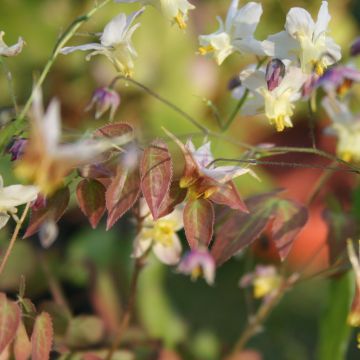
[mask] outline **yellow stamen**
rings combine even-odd
[[[212,195],[218,190],[218,188],[214,186],[215,187],[211,187],[205,191],[203,196],[205,200],[206,199],[208,198]]]
[[[201,266],[197,266],[192,270],[191,275],[191,280],[193,280],[193,281],[198,279],[199,277],[203,275],[203,272]]]
[[[193,185],[197,180],[196,178],[192,177],[182,177],[180,180],[179,184],[180,188],[187,188]]]
[[[336,91],[339,96],[344,96],[351,87],[353,82],[353,81],[349,79],[345,79],[343,83],[338,87]]]
[[[284,119],[285,119],[284,115],[281,115],[273,119],[270,119],[270,123],[275,125],[277,131],[280,132],[284,130],[285,126],[285,124]]]
[[[340,158],[341,156],[341,159],[347,162],[351,162],[353,158],[353,154],[352,156],[351,152],[347,151],[345,151],[341,154]]]
[[[349,326],[356,327],[360,327],[360,313],[356,312],[350,312],[347,318],[347,323]]]
[[[181,30],[187,29],[186,28],[187,26],[185,21],[184,18],[183,14],[179,9],[179,11],[176,17],[175,16],[175,20]]]
[[[325,66],[321,61],[317,61],[315,62],[314,60],[313,64],[314,66],[314,70],[317,75],[321,76],[323,75],[326,68],[326,64]]]
[[[215,50],[213,46],[212,45],[208,45],[206,46],[202,46],[198,48],[198,51],[200,55],[207,55],[205,54],[210,53],[214,51]]]

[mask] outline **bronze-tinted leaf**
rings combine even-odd
[[[108,124],[102,127],[97,129],[94,133],[95,138],[96,137],[106,137],[110,138],[113,137],[117,137],[128,134],[132,134],[133,132],[133,127],[130,125],[126,123],[121,122],[117,122],[117,123]]]
[[[199,247],[199,245],[203,245],[207,247],[212,239],[214,222],[214,211],[212,203],[208,200],[204,199],[197,199],[188,201],[185,207],[183,216],[184,222],[184,227],[187,240],[191,249],[195,249]]]
[[[107,230],[109,230],[119,219],[122,216],[132,207],[137,200],[140,194],[141,189],[140,186],[140,177],[137,169],[129,173],[128,172],[124,173],[120,170],[116,174],[106,192],[106,206],[109,212],[107,220]]]
[[[271,229],[272,237],[282,262],[287,257],[298,234],[305,225],[308,218],[308,213],[305,207],[293,201],[280,199],[277,204],[277,212]]]
[[[255,241],[261,234],[264,230],[270,219],[274,217],[276,213],[276,206],[278,199],[274,197],[274,192],[253,197],[246,201],[246,205],[249,210],[249,213],[242,213],[238,211],[231,211],[217,232],[211,252],[218,266],[220,266],[234,255]]]
[[[32,211],[31,214],[30,222],[24,236],[26,238],[34,234],[39,230],[41,226],[46,220],[51,219],[57,222],[61,218],[65,211],[68,205],[70,198],[70,192],[68,187],[61,189],[49,198],[47,199],[46,206],[42,208],[37,211]]]
[[[181,188],[179,185],[179,181],[173,181],[170,186],[170,188],[162,202],[159,211],[158,218],[163,217],[171,213],[177,205],[181,203],[185,198],[187,193],[187,189]]]
[[[49,358],[53,340],[53,334],[52,321],[50,316],[47,312],[43,312],[39,315],[38,315],[35,321],[34,329],[31,337],[32,351],[32,360],[48,360]]]
[[[14,344],[14,354],[15,360],[27,360],[30,358],[32,351],[32,346],[29,338],[26,331],[25,327],[23,323],[20,323],[20,325],[17,332]]]
[[[169,190],[172,178],[172,166],[171,157],[167,145],[163,142],[159,140],[155,141],[144,151],[141,163],[140,171],[141,175],[141,186],[142,192],[149,207],[153,217],[156,221],[157,217],[158,219],[160,207]]]
[[[21,312],[18,306],[14,301],[8,300],[4,293],[0,293],[0,354],[12,341],[15,337],[20,323]]]
[[[91,224],[92,228],[96,228],[96,227],[104,213],[106,209],[105,202],[105,193],[106,189],[101,183],[95,180],[89,180],[83,179],[78,185],[76,191],[77,198],[80,208]]]

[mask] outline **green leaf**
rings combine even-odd
[[[350,310],[352,300],[354,293],[354,286],[355,282],[353,272],[348,272],[341,276],[330,280],[329,294],[327,307],[322,317],[320,324],[320,329],[317,360],[341,360],[345,359],[346,351],[351,333],[351,329],[347,323],[347,317]]]

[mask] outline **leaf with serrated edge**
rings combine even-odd
[[[160,207],[170,188],[172,177],[172,169],[171,156],[165,143],[159,140],[152,143],[144,152],[142,158],[140,170],[141,174],[141,189],[150,210],[155,220],[158,218]]]
[[[171,213],[177,205],[181,203],[185,198],[187,193],[187,189],[181,188],[180,188],[178,179],[177,181],[173,181],[168,192],[167,193],[161,204],[158,217],[163,217]]]
[[[23,323],[20,323],[20,325],[17,332],[14,344],[14,354],[15,360],[27,360],[30,358],[32,351],[32,346],[29,338],[26,331],[25,327]]]
[[[211,202],[205,199],[189,200],[185,207],[183,215],[184,223],[184,227],[187,240],[191,249],[195,249],[199,247],[199,245],[208,246],[212,238],[213,233],[214,219],[215,218],[213,206]]]
[[[140,185],[140,178],[139,174],[137,170],[127,174],[123,182],[122,178],[121,173],[114,178],[111,183],[106,192],[106,201],[107,207],[109,212],[107,220],[107,230],[109,230],[119,219],[122,216],[134,205],[138,198],[141,190]]]
[[[18,306],[15,302],[8,300],[4,293],[0,293],[0,354],[11,342],[14,338],[17,332],[18,326],[19,328],[21,314],[20,310]]]
[[[221,265],[237,253],[252,243],[261,235],[268,223],[276,214],[276,204],[278,199],[274,198],[274,192],[253,197],[246,201],[247,208],[249,209],[249,213],[241,213],[237,211],[232,211],[217,232],[211,252],[218,266]]]
[[[84,214],[88,219],[93,229],[95,229],[106,209],[105,202],[105,193],[106,189],[101,183],[95,180],[87,180],[85,179],[80,182],[77,187],[76,192],[78,203],[81,209]]]
[[[95,130],[94,135],[96,137],[116,137],[132,133],[134,128],[130,125],[126,123],[119,122],[117,123],[108,124]]]
[[[32,351],[32,360],[48,360],[52,345],[53,339],[53,332],[52,321],[50,316],[47,312],[43,312],[39,315],[38,315],[35,321],[34,329],[31,337]]]
[[[277,213],[271,228],[272,238],[282,261],[285,260],[291,249],[294,241],[301,230],[306,224],[308,217],[307,209],[303,206],[291,200],[279,200],[277,207]]]
[[[70,192],[68,187],[61,189],[48,199],[45,207],[40,209],[41,210],[31,212],[30,222],[26,231],[24,237],[25,238],[29,237],[37,232],[45,221],[49,219],[53,219],[56,222],[61,218],[65,211],[69,203],[70,197]]]

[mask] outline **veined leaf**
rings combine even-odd
[[[95,130],[94,135],[96,137],[106,137],[110,138],[113,137],[117,137],[128,134],[132,134],[134,130],[132,126],[126,123],[120,122],[116,123],[108,124]]]
[[[177,205],[181,203],[185,198],[187,193],[187,189],[181,188],[179,185],[179,181],[173,181],[168,192],[167,192],[165,197],[162,202],[160,207],[158,217],[163,217],[171,213]]]
[[[157,140],[152,143],[144,152],[141,163],[140,171],[141,175],[141,188],[146,201],[155,220],[159,217],[159,213],[160,207],[168,192],[171,184],[173,170],[172,169],[171,156],[167,146],[164,142]]]
[[[91,224],[92,228],[96,228],[96,227],[104,213],[106,208],[105,203],[105,193],[106,189],[101,183],[95,180],[88,180],[84,179],[79,183],[77,187],[76,192],[77,197],[80,208]]]
[[[52,321],[50,316],[47,312],[43,312],[39,315],[38,315],[35,321],[34,329],[31,337],[32,351],[32,360],[48,360],[52,345],[53,339],[53,334]]]
[[[14,338],[17,332],[20,322],[21,313],[19,308],[17,304],[12,301],[7,299],[6,295],[4,293],[0,293],[0,355],[4,350],[11,342]]]
[[[204,199],[197,199],[188,201],[185,207],[183,215],[184,223],[184,227],[187,240],[191,249],[195,249],[199,247],[199,245],[203,245],[207,247],[212,239],[214,222],[215,217],[212,203],[208,200]]]
[[[24,237],[25,238],[29,237],[39,231],[42,224],[47,220],[51,219],[57,222],[63,215],[68,205],[70,198],[70,192],[68,187],[64,187],[66,188],[61,189],[48,199],[47,200],[46,206],[42,208],[37,211],[32,211],[31,214],[30,222],[26,231]]]

